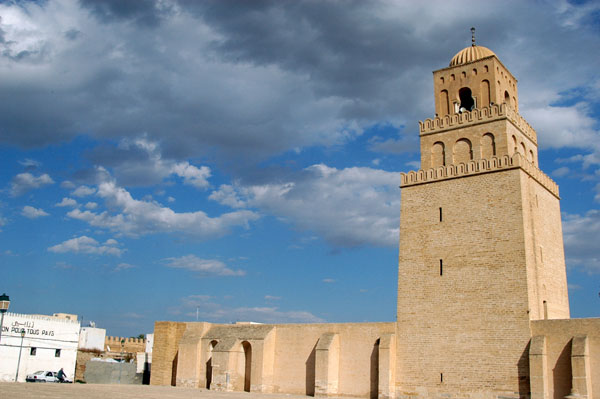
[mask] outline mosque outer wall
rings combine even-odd
[[[236,380],[236,356],[243,356],[241,342],[248,341],[252,348],[251,391],[298,394],[313,396],[342,395],[365,397],[389,396],[389,390],[393,384],[395,323],[291,324],[263,325],[259,324],[213,325],[209,323],[192,323],[156,322],[151,385],[170,385],[172,376],[177,386],[206,388],[206,361],[212,356],[212,375],[211,390],[243,390],[243,383]],[[210,353],[209,344],[218,340],[218,344]],[[176,341],[172,338],[180,334],[181,338]],[[220,349],[219,344],[223,344],[226,349]],[[224,377],[229,372],[229,378]]]

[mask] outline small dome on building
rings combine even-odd
[[[476,61],[480,59],[495,55],[496,54],[486,47],[473,45],[466,48],[457,53],[452,59],[449,66],[457,66],[465,64]]]

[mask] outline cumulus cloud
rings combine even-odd
[[[600,258],[598,255],[598,237],[600,237],[600,210],[593,209],[583,215],[571,214],[567,214],[563,215],[563,231],[566,260],[568,266],[581,269],[591,274],[595,274],[600,273]]]
[[[78,205],[77,201],[71,198],[65,197],[58,203],[54,205],[57,207],[74,207],[78,206]]]
[[[533,125],[540,135],[539,143],[542,148],[561,148],[565,147],[584,148],[596,147],[595,150],[600,150],[600,145],[597,145],[600,134],[600,132],[594,128],[597,123],[590,115],[585,105],[580,103],[570,107],[546,106],[542,108],[530,108],[525,111],[529,122]]]
[[[317,164],[309,167],[290,181],[257,185],[222,186],[219,190],[211,194],[210,198],[229,206],[241,206],[245,204],[275,215],[293,224],[301,229],[317,232],[333,245],[341,247],[351,247],[363,245],[396,246],[399,235],[399,221],[400,199],[398,186],[400,177],[397,173],[368,168],[354,168],[338,169],[321,164]]]
[[[228,268],[224,262],[214,259],[203,259],[193,255],[189,255],[177,258],[173,257],[164,259],[166,266],[173,268],[178,268],[188,270],[203,275],[234,276],[242,276],[246,273],[242,270],[235,270]]]
[[[77,197],[83,197],[88,196],[94,194],[96,190],[94,188],[83,185],[78,187],[71,194]]]
[[[132,186],[139,186],[157,184],[173,175],[183,179],[183,183],[200,189],[206,188],[210,185],[208,181],[211,175],[210,167],[193,165],[186,161],[178,162],[163,157],[162,150],[160,143],[149,139],[146,134],[132,139],[125,138],[120,141],[117,148],[109,147],[99,147],[93,151],[91,157],[96,162],[111,168],[117,181],[121,184]]]
[[[65,253],[69,252],[76,253],[102,255],[107,255],[120,256],[123,252],[122,248],[117,247],[118,243],[114,240],[107,240],[103,245],[91,237],[83,236],[73,238],[48,248],[49,252],[61,253]]]
[[[68,217],[84,221],[95,227],[99,227],[130,236],[138,236],[155,233],[185,233],[200,239],[210,239],[223,236],[235,227],[248,227],[250,222],[259,217],[256,213],[248,210],[242,210],[223,214],[216,217],[211,217],[201,211],[178,213],[153,201],[134,199],[128,191],[121,187],[117,186],[114,181],[101,183],[98,187],[97,195],[103,199],[110,208],[118,210],[118,213],[112,214],[108,211],[98,212],[87,210],[74,209],[67,213]]]
[[[35,208],[31,206],[24,206],[21,213],[24,216],[31,219],[34,219],[45,216],[46,216],[50,215],[42,209],[38,208]]]
[[[181,314],[185,314],[190,317],[195,317],[198,310],[199,319],[214,322],[228,323],[238,321],[250,321],[264,323],[321,323],[326,321],[308,311],[296,310],[282,310],[277,307],[256,307],[248,306],[236,307],[226,306],[215,301],[215,298],[207,295],[192,295],[181,299],[181,306],[177,308],[171,309],[171,313]]]
[[[19,196],[33,189],[42,188],[40,187],[55,183],[48,174],[43,174],[35,177],[32,173],[24,172],[16,175],[12,180],[11,185],[10,192],[13,197]]]
[[[184,183],[194,186],[198,188],[204,188],[210,186],[207,179],[211,176],[210,168],[203,166],[201,168],[191,165],[187,162],[183,162],[174,165],[171,169],[172,173],[176,174],[184,179]]]

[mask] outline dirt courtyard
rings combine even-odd
[[[277,399],[281,398],[292,399],[308,398],[304,396],[281,394],[268,394],[237,392],[217,392],[199,389],[164,386],[132,385],[81,384],[28,383],[0,382],[0,398],[39,399],[159,399],[186,399],[190,398],[219,399]]]

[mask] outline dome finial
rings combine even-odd
[[[469,30],[471,30],[472,36],[472,45],[473,47],[476,46],[475,41],[475,28],[473,27]]]

